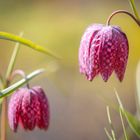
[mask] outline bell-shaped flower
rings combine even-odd
[[[120,28],[116,26],[106,26],[99,24],[94,24],[90,26],[86,29],[86,30],[82,37],[79,50],[79,59],[80,73],[85,74],[88,80],[92,81],[94,77],[100,73],[104,81],[107,81],[108,79],[111,75],[114,70],[119,80],[122,81],[123,79],[127,63],[129,50],[128,41],[126,35],[122,32]]]
[[[36,127],[47,130],[48,129],[50,116],[48,99],[47,98],[45,94],[45,93],[41,87],[40,87],[37,86],[30,89],[26,88],[21,88],[16,91],[11,96],[8,108],[8,114],[9,124],[11,129],[16,132],[17,130],[18,124],[21,124],[24,129],[27,130],[32,130]]]

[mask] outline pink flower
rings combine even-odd
[[[21,124],[24,129],[27,130],[32,130],[36,127],[40,127],[38,128],[47,130],[48,129],[50,116],[48,100],[44,92],[41,87],[34,87],[31,89],[25,88],[21,88],[16,91],[11,97],[8,108],[8,114],[9,124],[11,129],[16,132],[17,130],[18,124]]]
[[[86,29],[86,30],[82,37],[79,50],[79,59],[80,73],[85,74],[88,80],[92,81],[94,77],[100,73],[104,81],[107,81],[108,79],[111,75],[113,71],[114,70],[119,80],[122,81],[123,79],[127,63],[129,50],[128,41],[126,35],[122,32],[120,28],[116,26],[104,26],[100,24],[94,24],[90,26]]]

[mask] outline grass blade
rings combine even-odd
[[[114,129],[111,119],[109,107],[108,105],[106,109],[107,109],[107,111],[108,121],[110,125],[111,129],[111,132],[113,140],[116,140],[115,132]]]
[[[112,136],[111,136],[106,128],[104,128],[106,134],[109,140],[113,140]]]
[[[123,115],[125,116],[130,127],[135,134],[140,138],[140,121],[133,115],[126,110],[124,108],[122,104],[118,94],[116,90],[115,92],[116,96],[121,110]]]
[[[120,108],[120,116],[123,129],[125,140],[129,140],[128,139],[125,127],[123,117],[122,110]]]
[[[0,98],[7,96],[14,91],[25,84],[32,79],[46,70],[42,69],[39,69],[35,71],[34,71],[28,75],[27,75],[26,79],[23,79],[19,81],[5,89],[1,91],[0,92]]]
[[[45,54],[58,59],[58,58],[60,58],[55,55],[50,51],[44,47],[41,46],[36,44],[35,43],[31,41],[16,35],[10,33],[4,32],[0,32],[0,39],[8,40],[20,43],[29,47],[39,52],[41,52]]]

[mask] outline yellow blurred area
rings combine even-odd
[[[24,33],[24,37],[33,41],[36,43],[48,48],[56,54],[62,57],[62,60],[56,60],[43,54],[37,52],[27,47],[22,45],[16,63],[16,68],[25,70],[28,73],[36,69],[44,67],[47,69],[47,73],[31,81],[31,85],[41,85],[45,90],[50,102],[51,114],[50,128],[49,128],[48,132],[44,132],[37,130],[31,133],[20,130],[16,135],[8,128],[8,139],[15,140],[23,140],[25,139],[36,140],[40,139],[45,140],[102,140],[107,140],[106,136],[104,132],[104,127],[108,126],[106,111],[106,104],[113,102],[115,106],[117,104],[114,92],[114,88],[116,88],[125,106],[130,112],[135,113],[135,95],[136,91],[135,78],[135,74],[136,66],[140,57],[140,29],[132,19],[128,16],[123,14],[119,14],[113,17],[111,24],[120,26],[127,35],[129,40],[130,47],[128,64],[123,82],[121,84],[117,79],[114,73],[106,84],[104,83],[100,76],[96,77],[92,82],[87,81],[85,77],[79,74],[78,61],[78,52],[80,39],[86,27],[91,24],[96,23],[100,23],[105,24],[108,17],[113,11],[120,9],[124,9],[131,12],[131,9],[127,0],[76,0],[78,1],[70,0],[26,0],[22,1],[14,0],[0,0],[0,30],[10,32],[18,35],[22,30]],[[0,73],[5,73],[13,48],[15,43],[7,41],[0,40]],[[119,116],[117,112],[111,111],[112,119],[118,136],[122,134],[122,129]],[[137,6],[140,6],[140,1],[136,0]]]

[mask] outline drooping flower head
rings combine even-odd
[[[126,35],[122,32],[120,28],[116,26],[106,26],[99,24],[94,24],[90,26],[86,29],[86,30],[82,37],[79,50],[79,59],[80,73],[85,74],[88,80],[92,81],[94,77],[100,73],[104,81],[107,81],[108,79],[111,75],[113,71],[114,70],[119,80],[122,81],[123,79],[127,63],[129,49],[128,42]]]
[[[21,124],[24,129],[27,130],[32,130],[36,127],[47,130],[48,129],[50,116],[48,99],[47,98],[44,91],[43,91],[41,87],[37,87],[37,86],[30,89],[26,88],[21,88],[19,89],[11,96],[8,108],[8,114],[9,124],[11,129],[16,132],[17,130],[18,124]]]

